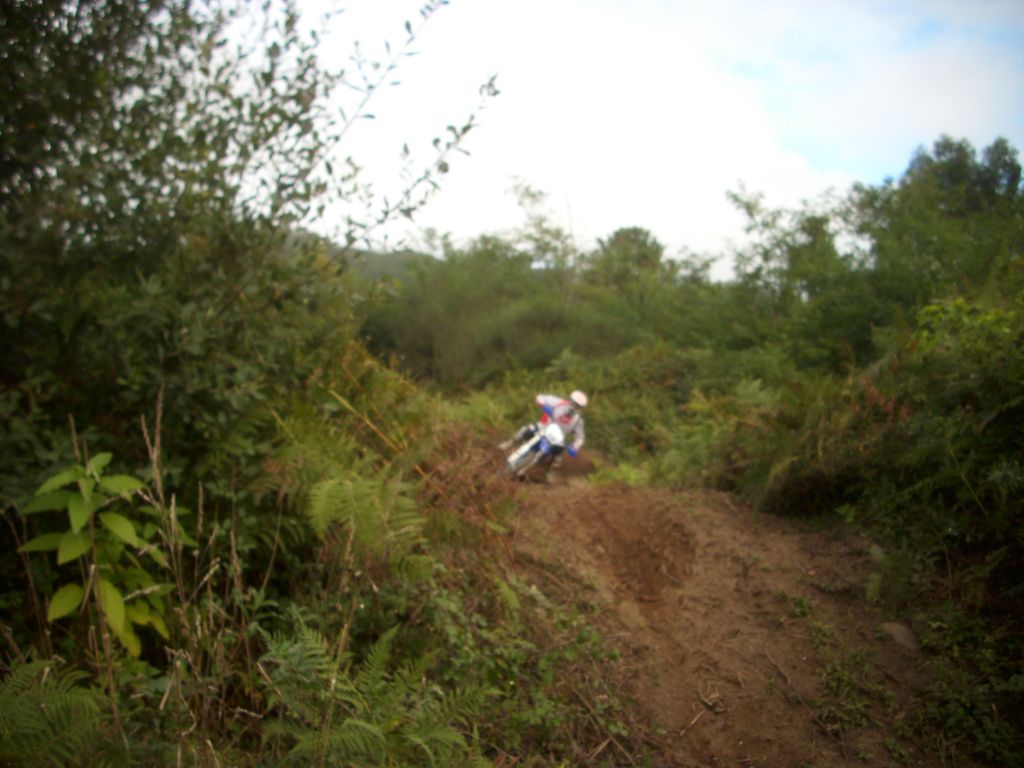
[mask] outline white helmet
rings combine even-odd
[[[571,393],[569,400],[576,406],[581,409],[586,408],[588,404],[588,398],[586,394],[580,390],[576,390]]]

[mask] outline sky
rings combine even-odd
[[[1000,136],[1024,150],[1024,1],[1012,0],[927,0],[843,2],[832,0],[451,0],[424,23],[413,47],[417,54],[400,61],[395,85],[379,91],[368,108],[375,118],[359,122],[346,137],[344,151],[354,156],[379,194],[398,195],[403,143],[424,161],[432,156],[431,142],[478,107],[480,85],[494,74],[500,95],[486,102],[463,146],[471,154],[454,158],[440,190],[410,224],[402,221],[384,231],[390,243],[423,244],[423,232],[430,227],[462,244],[482,234],[509,233],[524,226],[525,216],[512,189],[518,181],[544,193],[547,214],[585,249],[621,227],[646,227],[674,256],[687,251],[723,257],[715,270],[727,277],[730,249],[742,241],[744,220],[726,195],[741,188],[763,195],[769,205],[791,206],[847,191],[854,181],[875,184],[901,175],[918,147],[930,147],[942,134],[969,140],[979,151]],[[325,63],[344,66],[356,38],[366,55],[383,57],[385,40],[395,49],[404,41],[406,20],[419,29],[422,3],[403,0],[349,0],[332,23]]]

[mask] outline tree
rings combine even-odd
[[[550,271],[533,267],[534,252],[521,250],[512,243],[496,237],[481,237],[464,250],[449,249],[444,260],[422,262],[414,266],[413,277],[395,286],[392,298],[381,305],[365,326],[375,337],[372,342],[376,351],[396,356],[405,369],[416,376],[456,390],[482,384],[515,367],[543,365],[560,351],[569,316],[559,299],[559,285],[550,279]]]
[[[295,2],[263,6],[163,1],[35,0],[5,8],[3,22],[5,95],[0,126],[0,315],[6,342],[0,356],[4,428],[17,439],[6,444],[3,481],[14,499],[36,476],[25,468],[53,437],[65,434],[68,416],[117,440],[136,434],[138,415],[151,411],[160,388],[181,429],[165,431],[168,449],[207,459],[227,451],[208,468],[216,469],[253,449],[270,418],[264,404],[317,367],[332,345],[351,331],[350,302],[334,278],[343,262],[323,258],[321,244],[291,238],[295,224],[318,211],[330,196],[354,203],[347,240],[354,241],[383,218],[411,210],[472,124],[472,117],[436,145],[437,153],[400,201],[359,212],[362,187],[355,162],[336,158],[347,131],[395,68],[418,32],[408,24],[406,46],[348,76],[320,67],[317,36],[304,32]],[[343,83],[360,94],[356,109],[341,119],[330,98]],[[260,37],[238,40],[237,24],[264,30]],[[423,7],[424,22],[444,3],[438,0]]]
[[[82,138],[96,129],[115,106],[115,96],[143,74],[138,54],[141,40],[165,4],[135,0],[85,0],[75,3],[58,0],[29,0],[5,4],[0,32],[0,87],[5,95],[0,108],[0,205],[9,226],[14,208],[24,210],[34,194],[54,187],[58,182],[52,170],[72,155],[85,143]]]
[[[182,507],[198,507],[200,498],[211,520],[245,511],[231,527],[245,568],[269,572],[278,511],[264,464],[279,439],[279,415],[320,391],[355,340],[352,294],[341,275],[344,265],[320,239],[293,237],[297,224],[333,193],[358,205],[356,169],[334,156],[359,110],[340,121],[329,98],[343,80],[319,67],[317,40],[304,32],[294,4],[256,6],[211,2],[83,2],[28,2],[5,7],[0,32],[13,44],[0,55],[25,78],[10,75],[3,105],[2,174],[0,181],[0,317],[5,341],[0,355],[0,491],[5,511],[23,508],[55,465],[85,462],[93,454],[111,452],[123,471],[149,464],[139,418],[153,431],[156,412],[162,407],[161,443],[168,490]],[[14,557],[0,566],[4,584],[21,584]],[[239,42],[231,27],[244,22],[263,32]],[[387,206],[365,212],[369,224],[395,211]],[[438,151],[454,149],[466,129],[460,128]],[[399,52],[370,72],[388,74]],[[434,159],[413,184],[433,177]],[[12,530],[3,530],[4,545],[13,552]],[[351,85],[376,92],[375,80]],[[442,4],[436,1],[423,9],[425,18]],[[20,588],[3,599],[27,599]]]
[[[920,149],[899,183],[890,182],[878,188],[860,186],[854,189],[851,209],[858,234],[871,241],[870,256],[875,292],[909,317],[917,307],[951,292],[975,294],[989,290],[1006,293],[1024,284],[1024,276],[1017,265],[1024,245],[1024,197],[1021,193],[1021,171],[1016,152],[1001,138],[984,150],[980,161],[969,143],[944,137],[937,141],[930,153]]]
[[[589,279],[599,284],[621,289],[640,280],[650,277],[659,277],[661,270],[667,266],[663,263],[664,247],[648,230],[638,227],[616,229],[609,238],[599,241],[597,250],[591,255],[587,261]]]

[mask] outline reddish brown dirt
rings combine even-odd
[[[601,608],[601,623],[609,640],[620,650],[625,693],[635,701],[653,736],[656,766],[881,766],[898,764],[883,743],[904,716],[902,702],[919,662],[913,651],[900,647],[878,630],[882,620],[862,597],[871,562],[863,541],[756,513],[724,494],[694,493],[679,495],[618,485],[594,486],[581,477],[564,477],[554,486],[525,484],[514,538],[515,548],[541,579],[545,572],[584,586],[585,599]],[[857,680],[876,692],[843,694],[840,704],[863,698],[866,723],[839,728],[828,718],[827,663],[852,657],[868,661],[867,672]]]

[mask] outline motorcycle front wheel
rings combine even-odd
[[[508,462],[507,466],[510,474],[516,477],[521,477],[535,465],[541,456],[540,452],[532,451],[524,454],[518,457],[513,461]]]

